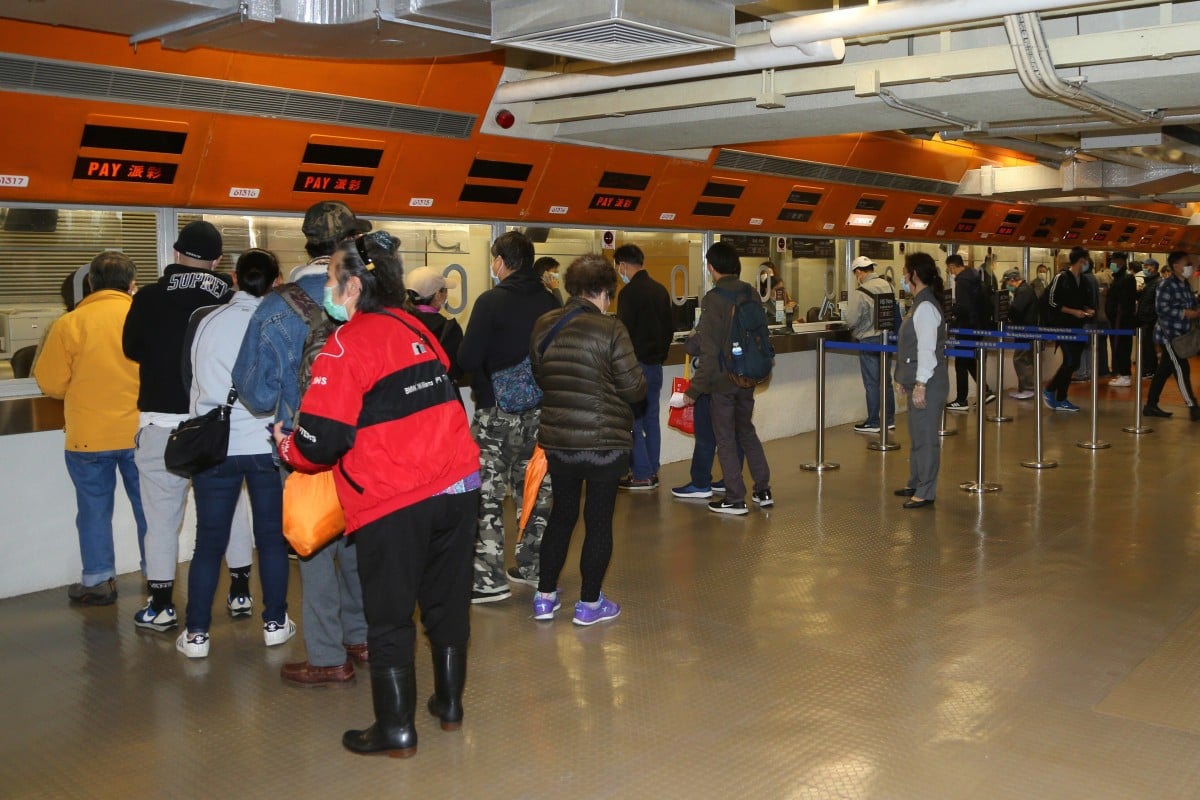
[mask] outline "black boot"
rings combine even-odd
[[[399,667],[371,666],[371,687],[376,722],[365,730],[349,730],[343,736],[343,746],[356,754],[386,754],[392,757],[403,758],[414,755],[417,747],[417,734],[413,722],[416,698],[415,667],[410,663]]]
[[[441,728],[446,731],[454,731],[461,728],[463,715],[462,698],[466,675],[467,653],[465,646],[434,646],[432,651],[435,694],[429,698],[427,706],[430,713],[441,720]]]

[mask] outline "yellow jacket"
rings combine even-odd
[[[122,333],[132,296],[118,290],[101,290],[88,296],[72,311],[59,318],[50,329],[32,372],[40,387],[47,396],[64,399],[66,449],[72,451],[107,451],[133,448],[138,424],[137,400],[139,384],[137,364],[123,356]]]

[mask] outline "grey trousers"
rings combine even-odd
[[[302,593],[302,614],[303,632],[309,664],[318,667],[341,666],[348,659],[344,644],[360,644],[367,641],[367,625],[363,608],[362,589],[358,573],[357,551],[353,537],[338,536],[335,540],[299,563]]]
[[[711,413],[713,430],[717,444],[717,452],[726,488],[725,500],[729,502],[744,502],[746,498],[746,487],[738,457],[738,444],[743,452],[753,480],[755,493],[770,489],[770,470],[761,442],[758,437],[752,419],[755,401],[753,388],[737,388],[731,393],[711,394]]]
[[[1013,355],[1013,365],[1018,381],[1018,391],[1031,391],[1039,389],[1034,380],[1035,374],[1034,353],[1031,349],[1015,351]]]
[[[930,382],[926,390],[926,407],[920,410],[909,403],[908,420],[911,443],[910,448],[910,476],[907,484],[918,498],[931,500],[936,498],[936,486],[940,465],[940,450],[941,444],[939,434],[942,410],[948,395],[948,379]],[[905,389],[911,399],[912,386],[906,386]]]
[[[166,470],[164,460],[164,452],[171,428],[150,425],[141,428],[135,438],[135,463],[138,468],[142,503],[147,525],[145,540],[145,576],[150,582],[174,581],[179,557],[179,539],[190,481]],[[229,544],[226,551],[226,561],[232,568],[251,565],[251,533],[244,491],[234,515]]]

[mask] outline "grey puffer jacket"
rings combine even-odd
[[[628,450],[632,448],[633,413],[630,404],[644,398],[647,386],[627,330],[618,319],[604,315],[590,301],[574,296],[564,307],[544,314],[536,322],[531,339],[531,362],[534,375],[544,394],[538,437],[543,448],[569,450]],[[559,319],[577,309],[581,309],[556,334],[543,355],[539,352],[542,342]]]

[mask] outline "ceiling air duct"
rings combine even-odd
[[[554,54],[576,59],[609,63],[622,63],[659,58],[734,46],[734,6],[727,0],[555,0],[492,0],[492,43]]]

